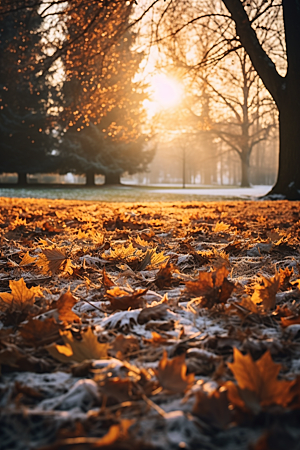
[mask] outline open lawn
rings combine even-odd
[[[97,448],[123,450],[153,449],[262,450],[299,449],[300,391],[300,207],[299,202],[239,202],[111,203],[47,199],[1,198],[0,234],[1,240],[0,273],[0,421],[1,449],[85,450]]]

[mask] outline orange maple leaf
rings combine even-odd
[[[188,293],[192,294],[196,297],[200,296],[205,298],[204,306],[211,307],[215,303],[225,303],[230,296],[234,288],[234,284],[227,279],[228,271],[226,267],[222,266],[215,271],[209,272],[200,271],[198,276],[198,280],[194,281],[190,281],[186,282],[186,289]]]
[[[237,381],[238,389],[237,393],[232,383],[228,382],[224,384],[228,389],[228,397],[235,405],[239,402],[238,406],[245,405],[252,409],[253,405],[267,406],[276,404],[283,406],[287,406],[291,399],[290,389],[294,383],[294,381],[278,380],[278,375],[281,369],[281,365],[273,362],[270,352],[268,351],[257,361],[254,362],[250,354],[244,355],[236,348],[234,348],[234,363],[227,363]]]
[[[251,298],[252,302],[256,304],[261,303],[266,311],[267,310],[274,309],[276,304],[276,293],[278,292],[280,285],[280,275],[276,272],[275,276],[269,279],[264,277],[262,277],[263,282],[264,286],[256,285],[254,292]]]
[[[97,337],[89,327],[88,330],[82,334],[82,340],[75,339],[70,331],[62,332],[60,330],[60,334],[64,341],[64,345],[59,345],[53,344],[46,347],[49,353],[56,359],[61,362],[80,362],[92,359],[107,359],[108,357],[107,352],[110,344],[100,344]]]
[[[158,379],[160,383],[163,388],[175,392],[182,392],[186,390],[190,385],[194,383],[194,374],[186,375],[187,367],[185,363],[185,354],[180,355],[173,358],[169,360],[167,357],[167,353],[168,352],[164,351],[163,356],[159,363],[157,372],[156,373]]]
[[[56,303],[56,307],[58,312],[58,319],[63,322],[67,323],[80,322],[80,319],[77,314],[72,311],[73,306],[77,303],[77,301],[73,296],[70,291],[69,289],[68,291],[60,296]]]
[[[18,312],[30,309],[33,305],[36,297],[43,295],[39,286],[28,289],[23,278],[19,279],[21,280],[15,281],[13,280],[9,281],[9,286],[11,290],[11,293],[0,293],[0,306],[4,307],[5,311],[9,310],[9,312],[18,311]]]
[[[53,274],[57,272],[64,266],[65,271],[70,270],[70,266],[71,262],[67,257],[60,249],[56,248],[48,249],[43,249],[42,252],[43,254],[39,255],[38,259],[36,262],[37,265],[41,267],[43,273],[49,273]]]

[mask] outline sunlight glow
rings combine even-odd
[[[182,102],[184,95],[184,90],[182,85],[176,79],[171,77],[164,74],[158,74],[151,77],[150,84],[150,99],[145,101],[144,105],[148,112],[149,116],[152,116],[160,111],[167,109],[176,108]]]
[[[152,97],[155,102],[159,104],[162,109],[175,107],[177,105],[181,102],[183,95],[183,89],[179,82],[173,78],[167,76],[162,74],[154,76],[151,81],[152,89]]]

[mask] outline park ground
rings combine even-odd
[[[91,201],[13,198],[1,197],[0,234],[1,244],[0,267],[0,429],[2,450],[14,449],[73,450],[98,448],[126,450],[151,449],[264,450],[299,449],[300,387],[300,203],[284,201],[162,202],[109,203]]]

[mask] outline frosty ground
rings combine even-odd
[[[300,214],[298,202],[261,202],[244,201],[228,202],[114,203],[12,198],[1,198],[0,314],[0,400],[1,414],[0,421],[1,449],[83,449],[96,448],[119,449],[266,449],[299,448],[300,372],[300,353],[299,228]]]

